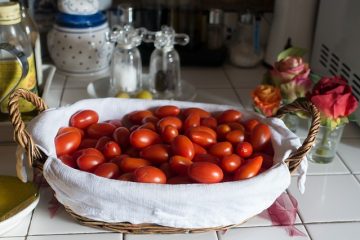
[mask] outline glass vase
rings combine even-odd
[[[336,155],[336,151],[341,139],[343,131],[345,125],[341,125],[336,127],[335,129],[331,129],[330,127],[322,125],[320,125],[320,129],[318,135],[317,135],[315,143],[312,148],[308,155],[309,160],[310,160],[316,163],[324,163],[322,164],[331,163]]]
[[[297,115],[293,114],[285,114],[283,118],[282,119],[288,129],[292,131],[294,133],[296,133],[296,131],[299,125],[299,119]]]

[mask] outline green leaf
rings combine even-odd
[[[311,72],[309,76],[311,81],[315,84],[319,81],[321,81],[319,80],[323,77],[319,75],[312,72]]]
[[[304,56],[304,55],[307,51],[304,49],[296,47],[291,47],[293,48],[289,48],[285,50],[280,53],[279,54],[277,58],[277,61],[280,61],[285,58],[289,56],[296,56],[300,57]]]

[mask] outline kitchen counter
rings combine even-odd
[[[83,239],[132,240],[150,240],[154,239],[173,240],[202,240],[277,239],[308,239],[319,240],[342,239],[359,239],[360,233],[360,161],[359,157],[360,137],[360,127],[354,124],[348,124],[345,129],[343,137],[335,159],[331,164],[324,165],[309,163],[305,194],[300,194],[296,186],[296,176],[293,177],[288,193],[295,197],[298,203],[298,208],[295,226],[307,236],[291,237],[288,233],[286,227],[273,225],[266,211],[262,214],[251,219],[240,227],[223,232],[212,232],[197,234],[156,235],[138,235],[113,233],[80,225],[73,220],[54,200],[50,188],[44,186],[41,190],[41,198],[39,204],[30,216],[25,219],[21,224],[3,236],[0,236],[0,240],[38,240],[55,239],[79,240]],[[182,78],[195,86],[197,93],[195,101],[235,105],[251,109],[249,93],[260,82],[265,71],[263,67],[252,69],[241,69],[226,65],[220,68],[182,68]],[[66,76],[57,72],[51,86],[49,98],[46,103],[51,107],[63,106],[84,98],[88,98],[86,87],[92,77],[82,79]],[[15,175],[15,143],[3,142],[0,146],[0,174]],[[302,140],[306,135],[306,123],[302,121],[297,133]]]

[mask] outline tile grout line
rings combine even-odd
[[[67,75],[64,81],[64,83],[61,94],[59,101],[59,106],[57,107],[61,107],[62,105],[63,98],[67,83],[68,79]]]
[[[303,225],[306,231],[308,236],[310,239],[310,240],[314,239],[313,238],[310,233],[308,229],[306,224],[304,222]]]
[[[225,76],[229,83],[231,87],[231,88],[235,94],[237,98],[238,101],[245,110],[246,108],[239,95],[238,96],[238,92],[237,92],[235,87],[230,78],[227,72],[226,71],[224,66],[222,66],[222,70],[225,75]]]
[[[346,168],[347,168],[351,175],[352,174],[353,175],[354,174],[352,170],[350,168],[346,163],[344,160],[344,158],[340,155],[338,151],[337,150],[336,154],[342,162]]]
[[[32,222],[35,210],[35,208],[32,212],[29,224],[25,237],[25,240],[27,240],[27,237],[28,239],[30,229]]]

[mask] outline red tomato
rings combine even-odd
[[[209,162],[217,164],[219,163],[219,158],[215,156],[208,154],[198,154],[193,158],[193,162]]]
[[[246,131],[251,134],[251,133],[256,126],[260,123],[257,119],[250,119],[248,120],[244,123]]]
[[[108,141],[104,146],[102,151],[103,151],[104,156],[108,159],[110,159],[120,155],[121,153],[121,149],[117,143],[113,141]]]
[[[134,175],[134,180],[137,182],[146,183],[150,183],[165,184],[167,179],[166,180],[166,175],[158,168],[151,166],[143,166],[145,167],[141,167],[135,170]]]
[[[142,129],[144,128],[149,129],[153,131],[156,131],[156,127],[154,123],[148,122],[149,123],[145,123],[138,127],[138,129]]]
[[[177,106],[169,105],[165,105],[167,106],[162,106],[157,108],[155,111],[155,116],[159,118],[161,118],[169,116],[175,116],[179,115],[180,111],[180,110]]]
[[[141,126],[139,125],[132,125],[129,129],[130,132],[132,132],[139,128]]]
[[[97,141],[95,148],[99,150],[99,151],[103,151],[103,149],[106,143],[109,143],[107,142],[112,141],[112,138],[111,138],[107,136],[102,136],[104,137],[99,138]]]
[[[127,172],[129,173],[125,173],[120,176],[117,178],[118,180],[127,181],[133,182],[134,180],[134,173],[132,172]]]
[[[197,127],[200,126],[200,115],[196,113],[191,113],[193,114],[189,114],[186,118],[184,122],[184,124],[183,128],[185,131],[193,127]]]
[[[55,137],[55,144],[56,152],[57,156],[59,156],[72,153],[73,152],[80,146],[81,140],[81,134],[77,131],[73,131],[71,132],[67,132],[62,134]]]
[[[105,160],[97,155],[85,154],[83,154],[77,158],[77,164],[79,168],[80,169],[84,171],[91,172],[93,172],[97,167],[98,166],[105,161]]]
[[[204,110],[200,108],[197,108],[193,107],[195,108],[190,108],[184,109],[183,114],[186,117],[191,114],[194,113],[196,113],[200,115],[200,118],[206,118],[211,116],[211,114],[205,110]]]
[[[203,126],[197,126],[199,127],[194,127],[190,129],[187,131],[185,132],[189,133],[193,131],[201,131],[209,133],[212,137],[212,138],[216,139],[217,138],[217,134],[216,133],[213,129]]]
[[[132,146],[139,149],[144,148],[153,144],[158,143],[161,141],[160,136],[155,132],[151,130],[147,129],[137,129],[130,134],[130,142]]]
[[[231,122],[226,124],[229,125],[232,131],[233,130],[240,130],[244,132],[245,132],[245,128],[241,123],[237,122]]]
[[[192,163],[192,161],[186,157],[175,155],[170,158],[169,164],[171,171],[179,175],[186,175],[187,173],[188,168]]]
[[[183,135],[179,135],[172,141],[171,146],[172,150],[174,155],[179,155],[187,158],[191,160],[193,159],[194,155],[194,148],[192,143],[190,139],[187,137]]]
[[[130,156],[126,154],[122,154],[122,155],[117,156],[113,158],[108,162],[110,162],[115,163],[120,169],[120,165],[122,161],[122,160]]]
[[[173,176],[175,174],[171,171],[170,164],[167,162],[165,162],[161,164],[159,168],[164,172],[167,178],[169,178]]]
[[[219,140],[221,140],[225,139],[226,134],[230,132],[231,130],[230,126],[227,124],[221,124],[217,126],[216,132]]]
[[[146,123],[150,122],[156,125],[157,125],[157,123],[159,120],[160,119],[154,116],[147,116],[149,117],[145,117],[142,121],[143,124]]]
[[[264,159],[263,160],[261,168],[265,170],[266,170],[272,167],[273,165],[273,156],[263,153],[254,153],[252,157],[255,157],[260,156]]]
[[[187,176],[177,176],[170,178],[167,180],[167,184],[189,184],[191,183],[191,179]]]
[[[57,136],[60,135],[64,133],[76,131],[80,133],[82,138],[85,136],[83,135],[85,135],[83,130],[75,127],[61,127],[58,131]]]
[[[120,170],[123,172],[132,172],[135,170],[140,167],[147,166],[151,165],[149,161],[141,158],[126,157],[128,158],[124,158],[120,163]]]
[[[164,142],[169,143],[173,141],[175,137],[176,137],[180,134],[179,133],[176,127],[169,125],[167,126],[163,129],[161,133],[161,137]]]
[[[235,171],[235,170],[239,168],[242,162],[242,161],[241,157],[235,154],[231,154],[231,155],[223,157],[220,164],[221,167],[224,172],[231,173]]]
[[[233,152],[233,148],[231,143],[229,142],[220,142],[211,146],[208,151],[211,154],[220,158],[224,157],[225,156],[231,155]]]
[[[240,156],[244,158],[247,158],[251,156],[253,152],[253,149],[251,144],[247,142],[242,142],[238,144],[236,148],[236,153]]]
[[[102,164],[101,164],[95,169],[94,174],[98,176],[111,179],[112,178],[116,178],[119,176],[120,170],[119,172],[119,167],[114,163],[104,163]]]
[[[201,118],[200,125],[203,126],[208,127],[215,130],[217,127],[217,122],[216,118],[212,117],[209,117],[205,118]]]
[[[77,168],[77,166],[76,162],[73,158],[73,157],[67,154],[65,155],[59,156],[58,158],[66,165],[73,168]]]
[[[136,111],[129,114],[128,113],[128,117],[131,123],[136,124],[141,124],[144,118],[152,116],[154,116],[152,112],[148,110],[139,110],[141,111]]]
[[[87,133],[89,137],[94,138],[99,138],[103,136],[111,136],[116,128],[115,126],[109,123],[94,123],[87,128]]]
[[[128,147],[129,143],[130,139],[129,141],[130,131],[126,128],[124,127],[120,127],[116,129],[113,134],[113,139],[117,142],[120,147],[124,149]]]
[[[94,148],[85,148],[87,149],[82,149],[77,151],[72,154],[72,156],[75,160],[82,155],[93,155],[97,156],[103,161],[105,161],[105,157],[104,156],[98,149]]]
[[[236,144],[244,141],[245,137],[245,135],[243,131],[241,130],[233,130],[229,132],[228,132],[225,137],[226,140],[233,144]]]
[[[155,145],[151,145],[145,148],[140,151],[140,157],[148,160],[155,164],[160,163],[162,163],[168,161],[169,157],[170,147],[166,145],[162,144],[153,144]]]
[[[251,134],[250,139],[250,143],[252,144],[254,151],[259,151],[263,150],[266,146],[266,145],[270,143],[271,139],[271,135],[270,128],[265,124],[259,123],[261,124],[256,125]]]
[[[197,154],[205,154],[207,153],[206,149],[201,146],[200,145],[193,142],[194,150],[195,157]]]
[[[70,119],[70,126],[71,126],[83,129],[86,128],[91,125],[97,123],[99,119],[98,113],[92,110],[82,110],[73,114]]]
[[[95,148],[96,145],[98,141],[97,139],[85,138],[83,139],[82,140],[80,144],[79,149],[91,148]]]
[[[235,122],[239,120],[242,116],[242,113],[238,111],[233,109],[230,109],[223,112],[219,115],[217,119],[219,124],[226,123]]]
[[[217,183],[222,181],[224,175],[222,169],[217,165],[213,163],[207,162],[195,162],[189,167],[188,172],[189,177],[196,182],[201,183]]]
[[[159,129],[162,130],[167,126],[170,125],[176,127],[179,131],[182,127],[182,122],[178,117],[168,116],[170,117],[165,117],[159,120],[157,124]]]
[[[260,170],[262,165],[263,160],[262,156],[256,156],[256,157],[248,159],[245,162],[239,169],[237,169],[234,175],[234,181],[246,179],[256,176]]]
[[[135,158],[139,157],[139,150],[133,147],[131,147],[127,149],[125,153],[131,157],[135,157]]]
[[[213,138],[213,136],[207,132],[201,131],[189,131],[189,133],[188,135],[191,141],[198,144],[203,147],[207,147],[215,143],[216,142],[216,138]]]
[[[123,126],[122,121],[119,119],[111,119],[113,120],[108,120],[104,122],[109,123],[115,126],[116,128],[121,127]]]

